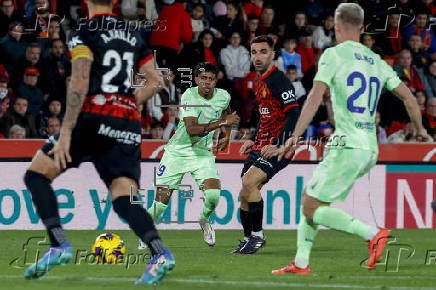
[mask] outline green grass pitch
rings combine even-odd
[[[36,238],[27,247],[26,253],[22,249],[23,243],[30,237],[45,237],[45,231],[2,231],[0,259],[0,289],[141,289],[282,289],[329,289],[333,288],[358,289],[435,289],[436,285],[436,230],[395,230],[391,233],[396,239],[391,239],[387,248],[389,252],[388,258],[373,271],[369,271],[359,264],[369,255],[366,244],[356,237],[333,231],[321,230],[316,239],[311,258],[312,276],[271,275],[271,270],[285,266],[295,254],[296,246],[296,231],[266,231],[267,245],[256,254],[246,256],[229,254],[237,245],[242,231],[216,231],[217,245],[211,249],[203,242],[201,231],[160,231],[163,241],[172,251],[176,260],[176,269],[157,286],[149,285],[134,286],[134,282],[139,278],[145,268],[143,260],[127,268],[127,264],[109,265],[96,265],[74,257],[78,263],[71,263],[64,267],[56,266],[49,275],[39,280],[28,281],[23,278],[24,253],[35,258],[36,248],[44,250],[46,246],[36,246]],[[73,245],[75,257],[78,250],[83,250],[80,257],[85,257],[97,235],[106,231],[67,231],[67,237]],[[137,250],[137,239],[131,231],[113,231],[121,236],[126,243],[127,253],[131,255],[131,263],[135,259],[139,260],[140,254],[145,252]],[[28,263],[31,258],[26,257]]]

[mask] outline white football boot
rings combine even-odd
[[[138,249],[141,250],[147,249],[148,247],[146,243],[144,243],[140,238],[139,240]]]
[[[215,232],[211,225],[210,221],[208,220],[201,220],[200,218],[199,224],[200,222],[200,226],[203,232],[204,237],[204,241],[211,247],[213,247],[215,244]]]

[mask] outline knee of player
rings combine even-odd
[[[240,192],[244,192],[243,194],[244,196],[248,196],[251,194],[248,194],[252,191],[257,189],[257,185],[254,180],[247,178],[243,178],[242,180],[242,184],[243,190]]]

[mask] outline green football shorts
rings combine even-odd
[[[165,152],[161,160],[158,168],[156,172],[156,185],[168,185],[172,189],[179,189],[178,185],[180,184],[185,174],[189,172],[196,182],[199,187],[205,179],[219,179],[218,171],[217,171],[215,163],[215,156],[180,157],[175,156],[167,152]]]
[[[307,183],[306,192],[309,196],[316,198],[320,201],[329,203],[334,202],[344,201],[348,195],[350,190],[357,179],[368,173],[371,168],[376,164],[378,154],[375,152],[367,150],[351,148],[340,148],[338,149],[330,149],[324,160],[320,162],[308,184]]]

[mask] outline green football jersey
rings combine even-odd
[[[212,99],[206,99],[199,95],[198,91],[198,87],[193,87],[186,90],[182,96],[181,100],[180,115],[180,121],[177,130],[169,141],[165,148],[166,152],[178,157],[213,156],[213,152],[212,148],[213,144],[213,131],[204,134],[200,136],[189,136],[186,129],[183,119],[186,117],[198,117],[198,124],[206,124],[217,121],[221,118],[222,112],[226,110],[229,105],[231,97],[226,90],[215,88]]]
[[[318,71],[314,80],[324,82],[330,89],[331,99],[333,108],[335,124],[335,131],[329,144],[331,149],[337,146],[342,146],[352,148],[359,148],[378,152],[378,148],[376,135],[375,118],[377,105],[383,86],[392,91],[401,83],[395,71],[378,55],[362,44],[354,41],[346,41],[336,46],[326,49],[319,60]]]

